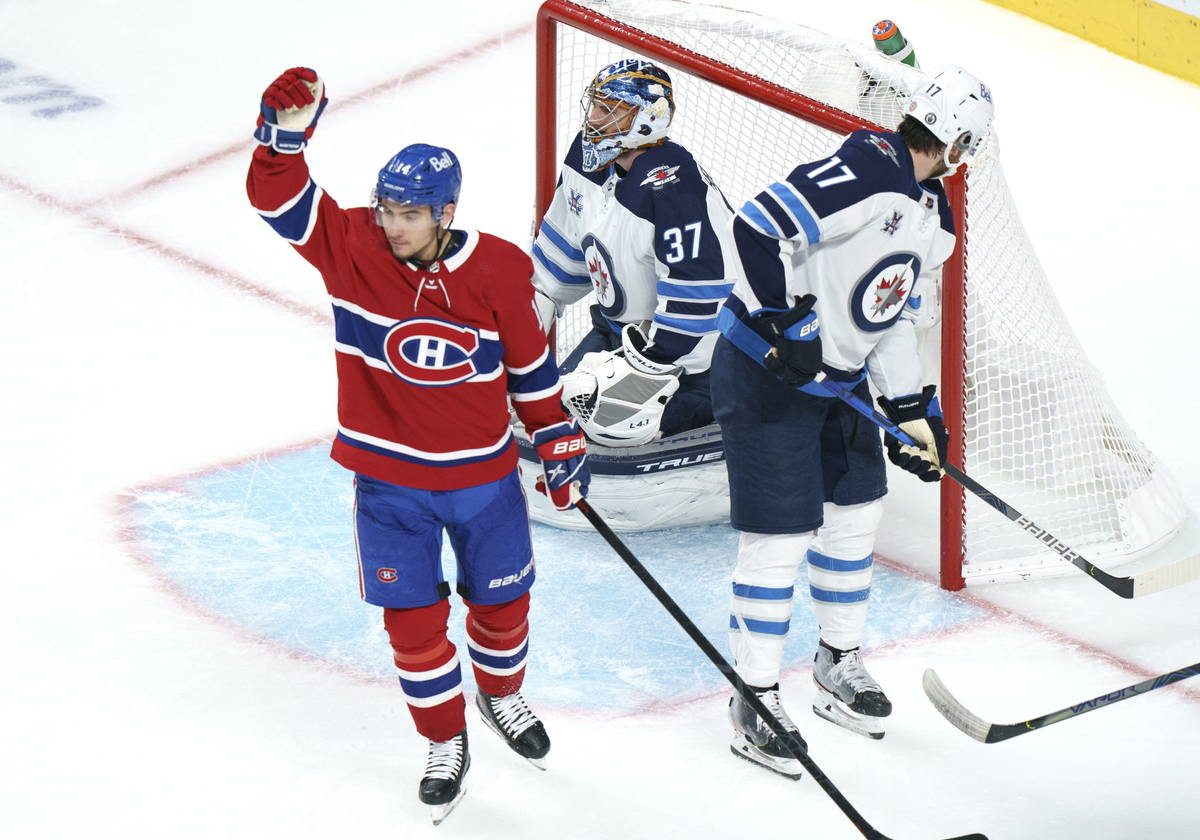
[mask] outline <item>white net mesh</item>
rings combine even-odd
[[[962,349],[966,409],[964,470],[1089,559],[1106,559],[1109,565],[1157,546],[1179,529],[1186,512],[1178,492],[1118,413],[1067,324],[1018,218],[999,161],[998,143],[991,141],[969,173],[965,345]],[[638,32],[618,44],[564,24],[557,27],[557,161],[581,125],[579,97],[598,69],[620,58],[640,55],[667,65],[675,85],[677,112],[670,133],[708,170],[734,207],[799,164],[825,156],[840,143],[842,136],[727,88],[731,79],[763,79],[888,129],[896,127],[917,72],[878,53],[865,36],[861,44],[838,39],[797,24],[725,8],[668,0],[592,0],[579,6],[728,66],[715,82],[638,51]],[[1017,578],[1071,567],[969,493],[965,513],[963,574],[968,580]],[[568,311],[559,329],[560,359],[590,327],[585,301]]]

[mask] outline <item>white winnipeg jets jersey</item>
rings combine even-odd
[[[565,159],[553,201],[544,218],[533,248],[536,287],[555,301],[558,311],[593,291],[601,310],[617,330],[626,323],[640,324],[649,341],[643,353],[652,360],[679,365],[690,375],[708,370],[716,339],[718,310],[733,288],[736,259],[728,223],[733,213],[722,194],[685,148],[670,141],[642,152],[623,176],[614,164],[590,174],[582,170],[581,140],[577,134]]]
[[[888,398],[918,392],[924,383],[913,326],[928,295],[934,295],[937,271],[953,250],[955,238],[951,211],[942,186],[936,179],[917,183],[911,156],[898,133],[855,131],[831,157],[801,165],[742,205],[732,225],[742,271],[728,305],[743,320],[764,311],[789,309],[796,298],[808,293],[816,295],[824,364],[851,373],[867,367],[876,385]]]

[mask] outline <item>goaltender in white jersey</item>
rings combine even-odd
[[[584,96],[584,128],[570,145],[552,203],[543,219],[534,247],[535,284],[546,325],[568,305],[595,291],[596,303],[591,307],[592,329],[562,364],[562,370],[579,372],[564,379],[564,399],[590,438],[610,446],[634,446],[713,422],[707,375],[716,338],[718,309],[732,289],[735,259],[728,222],[733,213],[720,191],[686,149],[666,138],[675,105],[668,73],[649,62],[627,58],[600,71]]]

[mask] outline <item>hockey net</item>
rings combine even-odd
[[[991,142],[966,175],[946,179],[960,234],[956,253],[944,267],[940,292],[941,322],[923,340],[929,370],[940,371],[940,393],[952,436],[950,455],[967,473],[1092,561],[1107,568],[1157,549],[1181,527],[1187,512],[1173,483],[1122,418],[1069,327],[1022,226],[1005,181],[996,142]],[[579,98],[598,69],[622,57],[638,56],[664,64],[672,73],[678,110],[670,135],[690,150],[735,207],[800,163],[828,155],[851,129],[897,126],[918,72],[878,53],[870,44],[841,40],[798,24],[726,8],[666,0],[546,0],[538,16],[538,219],[549,203],[566,146],[581,126]],[[948,479],[941,486],[941,577],[944,588],[958,589],[966,582],[1018,579],[1066,571],[1070,565]],[[589,328],[586,301],[571,308],[559,324],[558,348],[561,359]]]

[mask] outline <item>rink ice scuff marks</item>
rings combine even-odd
[[[327,457],[328,445],[324,442],[133,490],[126,506],[129,536],[153,571],[185,598],[224,622],[300,656],[369,678],[390,679],[394,672],[379,609],[360,601],[352,531],[353,477]],[[537,581],[533,590],[528,684],[543,703],[561,708],[620,715],[670,707],[725,689],[724,679],[596,533],[563,531],[537,524],[533,526]],[[628,535],[629,547],[722,652],[727,650],[729,579],[738,537],[726,524]],[[887,646],[991,617],[987,609],[939,590],[936,585],[881,565],[876,571],[865,649]],[[785,671],[809,665],[818,639],[802,569],[784,664]],[[465,651],[462,604],[452,595],[451,639]],[[446,543],[442,564],[447,580],[454,582],[454,560]]]

